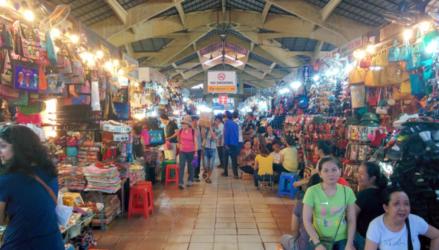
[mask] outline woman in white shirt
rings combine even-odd
[[[408,196],[403,190],[396,188],[392,188],[387,191],[383,206],[385,213],[371,221],[369,225],[366,237],[366,245],[365,250],[420,250],[421,248],[419,238],[419,234],[431,239],[430,245],[430,249],[439,249],[439,230],[428,224],[425,220],[418,216],[410,213],[410,202]]]

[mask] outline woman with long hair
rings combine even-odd
[[[58,193],[57,176],[57,172],[55,167],[48,155],[46,148],[42,145],[38,136],[30,129],[24,126],[16,125],[8,125],[0,129],[0,157],[2,165],[6,168],[6,173],[0,177],[0,223],[4,225],[6,215],[10,218],[4,236],[3,243],[0,249],[64,249],[64,246],[57,222],[57,218],[55,210],[56,204],[49,192],[49,188],[56,194]]]
[[[359,166],[357,180],[360,188],[360,192],[358,192],[355,207],[357,218],[357,233],[355,239],[355,244],[358,249],[364,249],[366,233],[370,222],[375,218],[384,213],[382,192],[387,187],[387,179],[381,172],[379,165],[374,162],[366,162]]]
[[[322,182],[307,189],[303,202],[304,206],[303,211],[303,220],[305,228],[310,238],[311,249],[324,250],[347,250],[354,249],[354,237],[356,229],[355,196],[351,188],[337,183],[341,175],[341,164],[335,157],[322,157],[317,166]]]
[[[416,250],[421,250],[421,245],[419,239],[419,235],[423,235],[431,240],[429,249],[439,249],[439,230],[436,228],[430,225],[422,218],[416,215],[410,213],[410,201],[408,196],[402,189],[395,187],[386,190],[383,205],[385,212],[384,214],[374,219],[369,225],[367,232],[367,236],[365,250],[399,250],[403,249]]]

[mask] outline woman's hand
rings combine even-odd
[[[316,247],[315,250],[326,250],[326,248],[322,245],[320,245]]]
[[[345,250],[356,250],[355,246],[351,243],[350,244],[348,243],[345,248]]]

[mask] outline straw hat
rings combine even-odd
[[[186,115],[186,117],[185,115],[181,121],[181,124],[186,124],[190,126],[191,126],[192,122],[192,119],[190,115]]]

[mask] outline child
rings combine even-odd
[[[268,150],[265,146],[261,145],[260,148],[260,153],[256,155],[255,162],[255,166],[254,181],[255,185],[259,190],[259,180],[266,176],[270,176],[270,179],[273,174],[273,156],[269,154]]]
[[[272,143],[273,152],[270,153],[271,156],[273,156],[273,168],[277,173],[278,171],[278,169],[283,169],[282,165],[281,152],[281,148],[279,142],[276,141]]]

